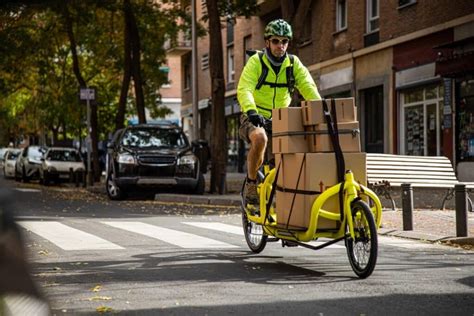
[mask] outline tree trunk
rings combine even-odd
[[[128,1],[124,1],[124,5],[123,9],[125,22],[124,25],[124,72],[121,89],[119,101],[118,110],[116,116],[116,130],[120,129],[124,127],[125,114],[128,94],[131,77],[131,55],[130,32],[130,16],[127,12],[127,2],[130,6],[129,1]]]
[[[86,87],[87,85],[81,73],[79,63],[77,52],[77,47],[73,30],[72,22],[66,2],[62,2],[62,11],[65,22],[65,26],[67,33],[70,45],[72,55],[73,63],[73,70],[80,87]],[[98,158],[98,144],[97,121],[97,108],[95,102],[91,102],[91,129],[90,133],[91,137],[91,157],[93,165],[93,170],[95,170],[95,175],[100,174],[100,170]]]
[[[141,71],[140,61],[141,55],[140,38],[136,21],[129,0],[125,0],[125,6],[129,15],[130,23],[130,27],[131,57],[131,64],[132,76],[134,81],[134,85],[138,118],[139,123],[143,124],[146,123],[145,109],[143,89],[143,84],[142,80]]]
[[[212,128],[211,151],[212,160],[211,183],[210,193],[214,193],[217,188],[219,194],[225,193],[225,187],[227,156],[227,146],[225,128],[225,114],[224,110],[225,94],[225,85],[223,67],[223,55],[220,17],[217,4],[217,0],[207,0],[207,9],[209,17],[209,24],[210,52],[209,61],[211,78],[212,114]]]

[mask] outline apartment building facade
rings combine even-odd
[[[455,166],[461,162],[474,162],[474,2],[469,0],[384,0],[339,0],[327,1],[313,0],[307,15],[303,35],[298,44],[298,55],[311,72],[323,97],[355,97],[361,129],[362,147],[363,151],[414,155],[441,155],[449,157]],[[247,145],[238,138],[240,108],[236,96],[236,88],[240,74],[245,62],[247,49],[260,49],[264,47],[263,30],[266,23],[282,15],[279,1],[259,1],[260,8],[258,15],[247,19],[238,17],[234,23],[227,22],[222,29],[226,84],[226,97],[225,106],[229,160],[229,170],[243,172]],[[208,68],[209,39],[205,37],[198,40],[198,76],[201,137],[211,140],[210,130],[210,76]],[[185,117],[191,114],[191,96],[190,85],[183,84],[181,114]],[[186,84],[187,68],[191,69],[191,52],[182,55],[183,81]],[[202,16],[205,4],[198,0],[197,17]]]

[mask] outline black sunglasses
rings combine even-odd
[[[281,44],[285,45],[289,43],[289,39],[282,39],[282,40],[275,38],[273,38],[270,40],[272,44],[277,45],[280,43],[283,43]]]

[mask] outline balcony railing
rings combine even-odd
[[[180,31],[175,39],[169,39],[165,41],[164,45],[164,49],[169,53],[183,54],[189,51],[191,51],[192,47],[192,43],[190,39],[186,39],[185,33],[181,32]]]

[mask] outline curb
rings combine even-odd
[[[179,196],[175,194],[156,194],[155,197],[155,201],[161,202],[182,203],[219,206],[240,206],[241,204],[240,197],[235,195],[229,196],[224,195],[206,196],[207,195],[199,196],[193,196],[185,195]]]

